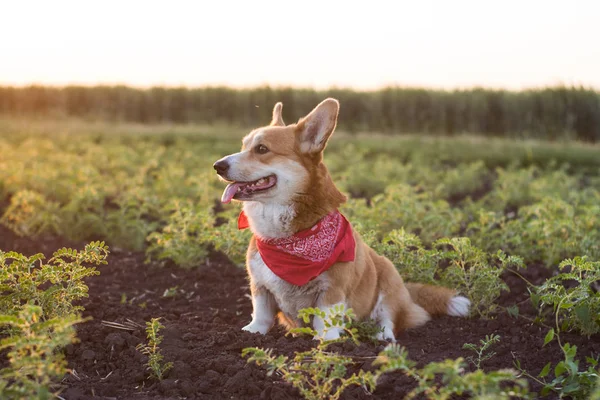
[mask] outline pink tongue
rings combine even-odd
[[[224,203],[229,203],[233,198],[237,191],[238,187],[242,186],[241,185],[240,183],[230,183],[225,189],[222,195],[221,202]]]

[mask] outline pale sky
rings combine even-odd
[[[516,89],[559,84],[580,84],[600,88],[600,0],[561,1],[511,0],[490,2],[482,0],[412,1],[283,1],[144,1],[122,0],[118,1],[8,0],[0,4],[0,85],[51,84],[125,84],[144,87],[155,85],[179,86],[228,85],[232,86],[283,85],[322,88],[336,86],[372,89],[386,85],[420,86],[446,88],[480,86]]]

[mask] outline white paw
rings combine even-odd
[[[448,315],[453,316],[461,317],[469,315],[469,309],[471,304],[470,300],[462,296],[454,296],[450,301],[448,305],[448,309],[447,311]]]
[[[251,323],[243,327],[242,330],[245,331],[253,333],[259,333],[263,334],[263,335],[267,333],[270,327],[268,324],[252,321]]]
[[[340,332],[339,328],[332,327],[324,331],[321,331],[317,333],[314,338],[316,340],[322,340],[327,341],[332,340],[336,340],[340,338]]]
[[[392,330],[386,327],[383,332],[379,332],[376,336],[377,340],[388,341],[392,343],[393,343],[397,342],[394,334]]]

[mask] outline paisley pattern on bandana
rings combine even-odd
[[[339,211],[335,210],[321,219],[317,224],[312,227],[285,238],[261,239],[255,236],[257,249],[266,266],[277,276],[291,284],[301,286],[311,281],[337,263],[354,261],[356,245],[352,228],[349,222]],[[238,229],[246,229],[250,225],[247,217],[242,210],[238,219]]]
[[[342,221],[341,214],[336,212],[327,215],[316,225],[311,230],[314,234],[304,238],[293,236],[285,238],[271,239],[265,240],[266,243],[276,246],[280,250],[292,255],[314,262],[320,262],[328,259],[331,255],[334,249],[339,232],[342,226]]]

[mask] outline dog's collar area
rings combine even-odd
[[[312,227],[285,238],[264,239],[256,238],[257,249],[268,268],[279,277],[289,283],[300,286],[310,282],[338,262],[347,262],[355,260],[355,241],[351,226],[347,220],[339,211],[335,210],[321,219],[317,224]],[[249,227],[249,222],[246,214],[242,211],[238,219],[238,229],[244,229]]]

